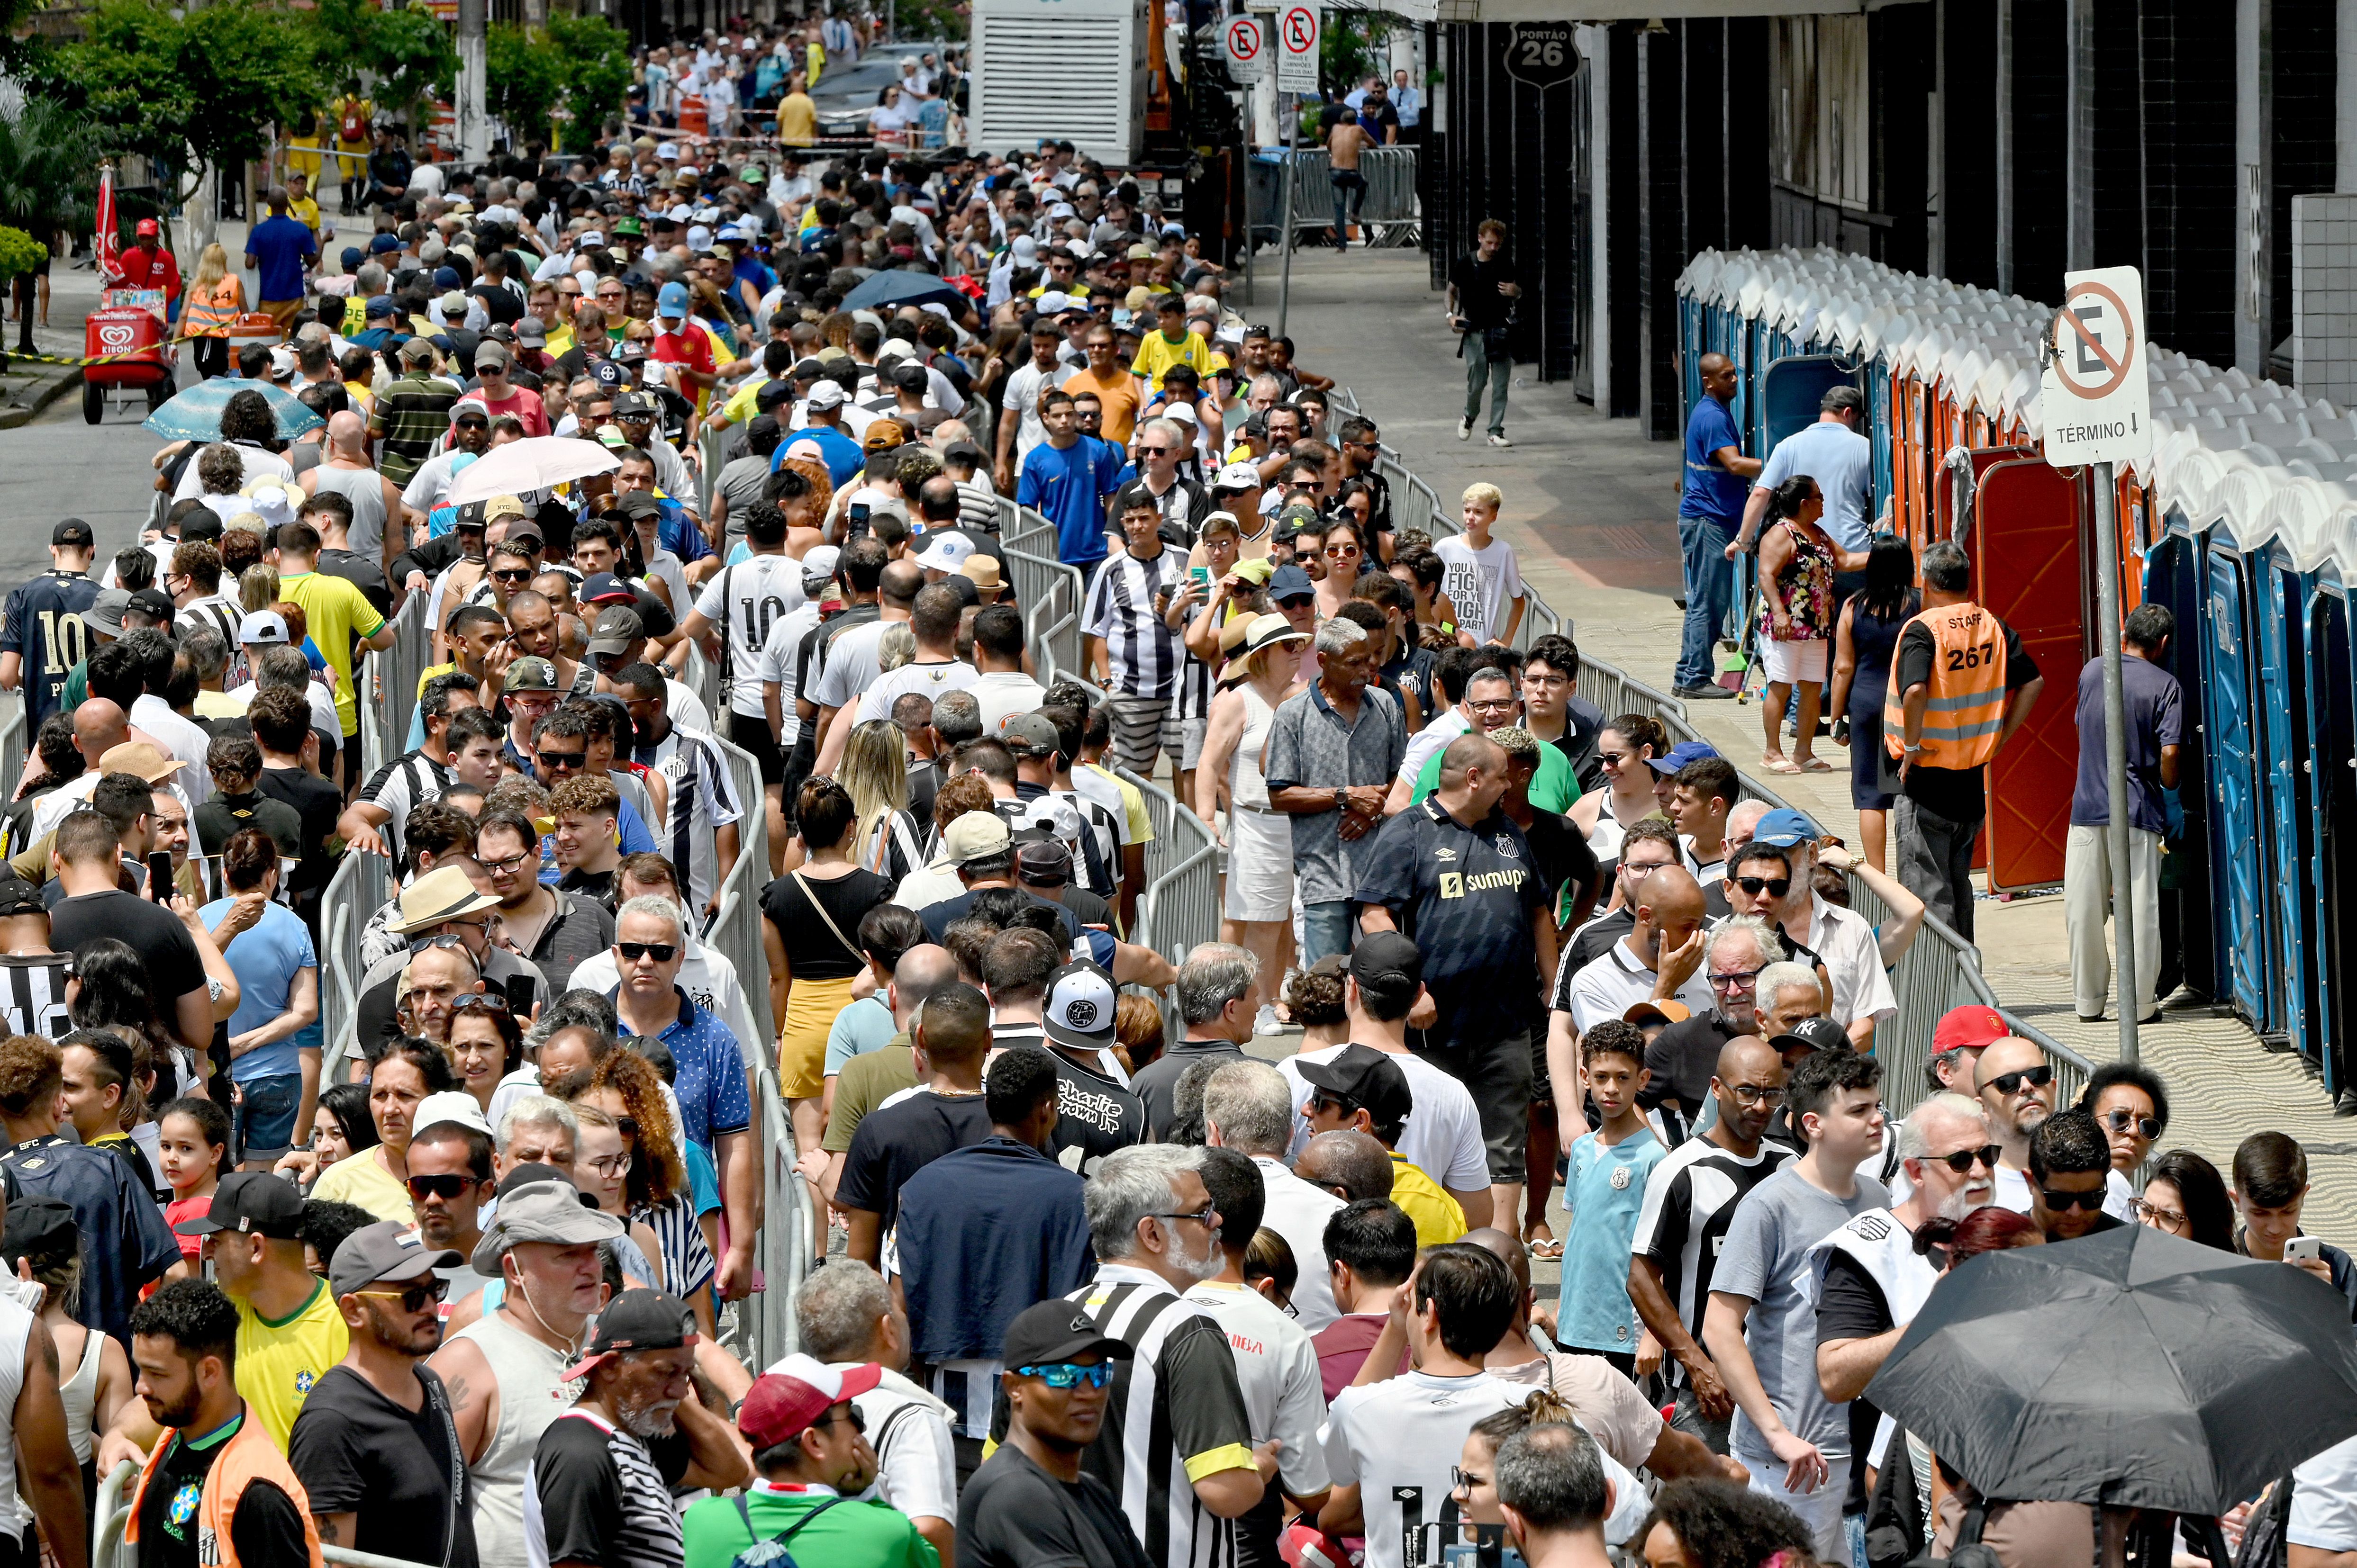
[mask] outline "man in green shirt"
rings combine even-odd
[[[739,1408],[737,1426],[751,1446],[758,1477],[739,1498],[707,1498],[688,1509],[683,1525],[686,1568],[726,1568],[740,1553],[759,1542],[778,1541],[800,1563],[827,1564],[827,1568],[939,1568],[939,1555],[907,1517],[882,1501],[855,1500],[877,1477],[878,1461],[851,1400],[876,1388],[883,1373],[877,1363],[834,1368],[797,1353],[755,1381]]]

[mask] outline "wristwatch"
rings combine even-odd
[[[1345,812],[1349,810],[1348,792],[1346,788],[1337,787],[1333,792],[1335,805],[1334,809],[1339,812]]]

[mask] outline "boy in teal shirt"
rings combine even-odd
[[[1562,1261],[1561,1313],[1555,1339],[1565,1349],[1598,1354],[1631,1378],[1645,1332],[1626,1291],[1631,1241],[1650,1173],[1668,1151],[1636,1105],[1650,1075],[1644,1066],[1645,1039],[1641,1028],[1619,1019],[1606,1019],[1591,1027],[1582,1041],[1582,1080],[1602,1121],[1600,1127],[1577,1138],[1569,1147],[1564,1203],[1570,1226]]]

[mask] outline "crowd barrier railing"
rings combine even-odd
[[[393,896],[391,865],[383,856],[348,848],[322,896],[320,941],[324,961],[319,980],[323,1050],[321,1087],[343,1081],[343,1066],[355,1046],[358,1002],[366,968],[361,956],[361,939],[366,923]]]
[[[1218,939],[1220,918],[1220,845],[1200,816],[1170,790],[1125,768],[1119,775],[1141,790],[1156,835],[1146,853],[1147,883],[1139,898],[1136,923],[1129,940],[1157,951],[1176,966],[1198,944]]]
[[[776,1071],[765,1065],[758,1075],[764,1224],[757,1254],[763,1277],[761,1291],[739,1306],[739,1330],[748,1367],[757,1373],[801,1348],[794,1300],[814,1251],[812,1218],[814,1208],[810,1187],[796,1167],[793,1137]]]
[[[1899,1012],[1877,1028],[1874,1049],[1885,1066],[1884,1092],[1894,1115],[1902,1113],[1928,1092],[1931,1037],[1940,1017],[1953,1006],[1976,1003],[1997,1010],[2018,1035],[2039,1045],[2057,1069],[2058,1103],[2072,1103],[2093,1067],[2086,1058],[2024,1021],[1998,998],[1982,972],[1978,950],[1945,923],[1927,915],[1918,937],[1890,975]],[[1631,712],[1661,721],[1674,743],[1706,739],[1692,724],[1684,703],[1582,650],[1577,691],[1609,718]],[[1396,529],[1422,530],[1437,540],[1463,532],[1457,515],[1443,507],[1430,485],[1408,467],[1395,448],[1380,446],[1377,470],[1389,483]],[[1558,630],[1570,636],[1571,625],[1525,580],[1526,611],[1513,642],[1525,650],[1534,636]],[[1878,929],[1891,917],[1887,906],[1853,875],[1848,878],[1853,908]],[[1756,779],[1738,770],[1741,794],[1781,808],[1789,803]],[[1343,416],[1361,412],[1355,394],[1339,385],[1329,394],[1331,410]]]
[[[21,781],[34,738],[29,732],[28,707],[22,692],[0,693],[0,778]]]
[[[999,497],[1000,541],[1010,581],[1025,617],[1027,645],[1044,685],[1051,671],[1086,681],[1081,628],[1085,607],[1082,574],[1060,562],[1056,528],[1044,516]]]
[[[1417,156],[1413,146],[1372,147],[1361,154],[1359,170],[1367,186],[1354,220],[1371,244],[1381,247],[1415,243],[1420,236],[1421,211],[1417,190]],[[1297,238],[1305,231],[1326,231],[1332,227],[1334,202],[1329,154],[1322,146],[1294,149],[1293,228]],[[1259,149],[1248,164],[1253,235],[1275,238],[1285,229],[1286,154],[1283,148]]]

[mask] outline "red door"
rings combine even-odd
[[[2037,457],[2007,457],[1981,472],[1972,533],[1965,542],[1973,561],[1976,599],[2018,633],[2024,650],[2037,664],[2045,682],[2038,705],[1987,769],[1988,812],[1985,843],[1991,891],[2054,885],[2062,878],[2071,800],[2076,776],[2078,746],[2074,712],[2077,678],[2084,662],[2090,581],[2083,564],[2092,505],[2083,472],[2067,477]]]

